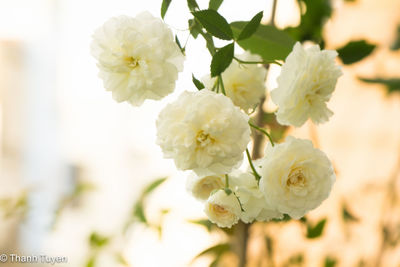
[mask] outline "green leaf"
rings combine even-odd
[[[163,20],[165,16],[165,15],[172,0],[163,0],[162,2],[161,11],[161,16]]]
[[[255,33],[249,38],[242,40],[236,41],[243,49],[248,50],[252,53],[260,55],[265,61],[278,60],[284,60],[291,51],[295,43],[295,41],[286,33],[272,26],[268,25],[259,25],[259,26]],[[239,35],[247,25],[247,22],[239,21],[231,23],[231,27],[235,36],[238,37]]]
[[[218,244],[209,248],[206,249],[197,255],[194,259],[196,259],[203,256],[209,255],[220,256],[231,249],[231,245],[228,243],[221,243],[223,244]]]
[[[190,33],[193,37],[194,38],[196,39],[199,34],[200,34],[201,30],[201,26],[199,25],[198,24],[194,19],[189,19],[188,21],[188,25]]]
[[[396,38],[392,45],[390,49],[392,50],[396,50],[400,49],[400,25],[398,25],[396,34]]]
[[[387,87],[388,93],[399,92],[400,90],[400,78],[391,78],[387,79],[383,78],[376,78],[372,79],[366,78],[361,78],[359,77],[360,80],[367,83],[374,83],[381,84]]]
[[[140,201],[135,204],[133,212],[133,216],[140,222],[147,224],[147,220],[144,211],[143,202]]]
[[[346,205],[343,204],[342,207],[342,217],[345,222],[357,222],[360,220],[352,214],[348,209],[346,206]]]
[[[296,40],[302,42],[308,40],[310,40],[320,44],[321,48],[323,48],[324,44],[322,33],[323,27],[328,18],[331,16],[332,12],[331,0],[298,0],[301,12],[301,21],[299,26],[286,28],[285,31],[289,34]]]
[[[190,11],[193,12],[191,11],[199,10],[199,7],[196,1],[197,0],[187,0],[187,4]]]
[[[214,77],[219,75],[231,64],[234,54],[234,42],[223,47],[216,52],[213,57],[211,63],[211,77]]]
[[[224,0],[210,0],[209,3],[209,9],[218,10],[221,5],[223,1]]]
[[[217,256],[210,264],[209,267],[217,267],[221,257]]]
[[[336,266],[337,262],[337,260],[336,259],[329,256],[328,255],[325,259],[324,263],[324,267],[332,267]]]
[[[356,41],[352,41],[348,43],[343,47],[337,49],[339,56],[344,64],[351,64],[359,61],[371,54],[374,49],[375,49],[376,45],[370,44],[365,41],[365,40],[360,40]]]
[[[288,265],[301,265],[304,261],[304,255],[301,253],[297,253],[299,254],[296,254],[292,256],[288,259]]]
[[[286,222],[291,220],[291,217],[289,215],[285,214],[284,213],[284,217],[281,219],[272,219],[272,221],[277,222]]]
[[[179,48],[182,54],[185,55],[185,47],[182,47],[178,38],[176,34],[175,37],[175,42]]]
[[[210,233],[214,227],[214,224],[210,221],[207,219],[201,219],[199,220],[189,220],[188,222],[199,225],[205,227]]]
[[[99,248],[104,246],[108,244],[109,242],[109,238],[107,237],[102,236],[99,234],[95,232],[94,232],[90,235],[89,240],[91,247],[95,248]]]
[[[327,220],[326,219],[322,219],[314,226],[313,226],[309,223],[308,222],[307,229],[307,238],[314,239],[312,238],[317,238],[321,236],[325,225]]]
[[[85,265],[85,267],[94,267],[96,262],[96,260],[95,256],[92,256],[92,258],[91,256]]]
[[[195,18],[198,19],[203,26],[209,33],[218,38],[225,40],[231,40],[233,39],[233,35],[232,30],[230,26],[224,17],[222,16],[216,11],[212,9],[206,9],[208,10],[204,10],[193,12],[192,13]]]
[[[237,40],[241,40],[249,38],[252,34],[254,34],[260,25],[261,20],[263,16],[263,11],[257,13],[246,25],[241,32],[238,37]]]
[[[159,186],[167,180],[167,177],[163,177],[163,178],[158,179],[153,182],[146,187],[143,191],[142,196],[146,196],[147,195],[153,191]]]
[[[192,81],[198,90],[201,90],[205,88],[204,84],[202,82],[195,78],[195,77],[192,73]]]

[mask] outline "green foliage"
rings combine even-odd
[[[198,23],[193,19],[189,19],[188,21],[188,25],[190,32],[190,33],[193,37],[194,38],[196,39],[199,34],[200,34],[201,30],[201,25],[198,24],[200,23]]]
[[[193,16],[200,22],[207,31],[209,33],[218,38],[225,40],[232,40],[233,38],[233,34],[229,24],[228,23],[224,17],[219,14],[216,10],[210,9],[206,9],[208,10],[204,10],[192,12]]]
[[[3,214],[3,218],[5,219],[10,218],[14,216],[19,216],[24,217],[24,216],[28,210],[28,192],[26,191],[22,191],[17,197],[13,197],[0,199],[0,210]]]
[[[216,52],[213,56],[211,63],[211,77],[214,77],[219,75],[231,64],[234,54],[234,42],[223,47]]]
[[[284,215],[282,219],[272,219],[273,222],[286,222],[291,220],[291,217],[289,215],[285,214]]]
[[[176,34],[175,36],[175,42],[179,48],[182,54],[185,55],[185,47],[182,47],[180,42]]]
[[[248,50],[252,53],[260,55],[265,61],[278,60],[284,60],[291,51],[293,46],[295,42],[288,34],[272,26],[268,25],[259,25],[255,33],[249,38],[242,40],[238,40],[237,42],[243,49]],[[237,39],[248,23],[244,21],[239,21],[231,23],[231,27],[236,38]]]
[[[350,212],[345,204],[343,204],[342,207],[342,218],[344,222],[357,222],[360,220],[356,217]]]
[[[337,262],[337,260],[336,259],[329,256],[327,256],[324,261],[324,267],[332,267],[336,266]]]
[[[199,10],[199,7],[196,1],[197,0],[187,0],[187,4],[190,11],[192,12],[196,10]]]
[[[96,258],[97,257],[93,256],[92,257],[91,256],[85,265],[85,267],[94,267],[96,262]]]
[[[239,35],[237,39],[237,40],[241,40],[249,38],[251,35],[255,33],[259,26],[262,18],[263,17],[263,13],[262,11],[258,13],[245,25],[245,26]]]
[[[304,257],[303,253],[298,253],[294,255],[289,258],[286,264],[283,265],[286,266],[291,266],[295,265],[299,266],[299,265],[301,266],[304,262]]]
[[[400,49],[400,25],[398,25],[396,33],[395,41],[393,43],[391,47],[391,50],[396,50]]]
[[[209,3],[209,9],[218,10],[221,5],[223,2],[223,0],[210,0]]]
[[[370,44],[368,43],[364,40],[358,40],[356,41],[352,41],[348,43],[344,46],[340,48],[337,49],[339,56],[344,64],[352,64],[361,60],[371,54],[374,49],[375,49],[376,45]]]
[[[206,249],[198,254],[194,259],[204,256],[213,255],[211,256],[219,257],[230,250],[231,249],[231,245],[228,243],[221,243],[223,244],[218,244]]]
[[[298,0],[301,11],[301,23],[296,27],[289,27],[284,30],[291,35],[295,39],[302,42],[308,40],[310,40],[320,44],[323,49],[323,45],[324,46],[322,34],[322,30],[326,20],[330,17],[332,13],[331,0]],[[306,9],[304,14],[303,6]]]
[[[158,179],[151,183],[143,190],[142,197],[144,197],[146,196],[157,188],[163,183],[166,181],[167,177],[163,177],[163,178]]]
[[[133,214],[134,218],[140,222],[146,224],[147,224],[147,219],[144,212],[143,202],[142,201],[138,201],[135,205],[133,210]]]
[[[282,140],[285,135],[286,131],[290,128],[287,126],[286,126],[279,124],[276,118],[276,114],[274,113],[269,113],[267,112],[263,114],[263,124],[265,124],[269,126],[270,130],[270,134],[273,140],[275,140],[278,142]]]
[[[207,219],[200,219],[198,220],[189,220],[188,222],[202,226],[206,228],[208,232],[211,232],[214,226],[215,226],[212,222]]]
[[[201,90],[205,88],[204,84],[202,82],[195,78],[195,77],[192,73],[192,81],[194,85],[195,85],[198,90]]]
[[[99,248],[103,247],[109,243],[110,239],[107,237],[101,235],[95,232],[94,232],[90,235],[89,240],[90,246],[93,248]]]
[[[164,18],[166,13],[172,0],[163,0],[162,2],[161,11],[161,16],[163,20]]]
[[[324,229],[324,227],[326,223],[327,219],[323,219],[319,221],[315,226],[308,222],[307,223],[307,238],[312,239],[317,238],[321,236]]]
[[[386,86],[388,93],[399,92],[400,90],[400,78],[387,78],[389,79],[383,78],[376,78],[372,79],[366,78],[361,78],[359,77],[360,80],[367,83],[375,83],[380,84]]]

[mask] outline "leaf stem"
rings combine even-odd
[[[255,168],[251,159],[251,157],[248,149],[246,147],[246,153],[250,166],[257,181],[258,181],[262,178],[261,177],[257,172]]]
[[[265,130],[255,125],[250,122],[249,121],[249,125],[259,131],[265,134],[268,138],[272,145],[273,147],[275,144],[272,139],[272,138],[269,133]]]

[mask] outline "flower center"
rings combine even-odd
[[[290,174],[289,174],[287,182],[286,181],[287,186],[304,186],[306,181],[305,177],[302,172],[302,169],[300,168],[293,168],[295,169],[291,170]]]
[[[200,130],[196,136],[196,142],[198,146],[203,147],[208,145],[209,144],[214,142],[215,141],[209,134],[203,133],[205,132],[201,130],[201,132]]]
[[[215,204],[213,205],[212,206],[212,207],[215,213],[218,214],[222,215],[223,214],[229,213],[225,208],[219,205]]]
[[[129,68],[133,69],[137,67],[138,65],[139,67],[139,60],[132,57],[126,57],[125,60],[126,63]]]

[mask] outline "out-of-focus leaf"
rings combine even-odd
[[[281,219],[272,219],[272,221],[277,222],[286,222],[291,220],[291,217],[289,215],[285,214],[284,213],[284,217]]]
[[[269,236],[265,236],[265,243],[268,255],[268,258],[272,258],[273,256],[274,251],[273,242],[272,238]]]
[[[210,9],[206,9],[208,10],[204,10],[193,12],[192,13],[195,18],[198,19],[203,26],[209,33],[218,38],[225,40],[232,40],[233,38],[233,34],[229,24],[228,23],[224,17],[219,14],[216,10]]]
[[[162,2],[161,11],[161,16],[163,20],[165,16],[165,15],[172,0],[163,0]]]
[[[195,85],[198,90],[201,90],[205,88],[204,84],[202,82],[195,78],[195,77],[192,73],[192,81],[194,85]]]
[[[143,202],[140,201],[135,204],[133,212],[134,217],[140,222],[147,224],[147,219],[144,212]]]
[[[352,64],[361,60],[371,54],[374,49],[375,49],[376,45],[370,44],[368,43],[364,40],[359,40],[357,41],[352,41],[348,43],[344,46],[340,48],[337,49],[339,56],[344,64]]]
[[[304,255],[301,253],[297,253],[299,254],[296,254],[290,257],[288,261],[289,264],[287,265],[301,265],[304,261]]]
[[[360,220],[356,217],[350,212],[345,204],[343,204],[342,207],[342,217],[345,223],[346,222],[357,222]]]
[[[129,263],[123,255],[122,253],[116,253],[115,256],[116,260],[120,265],[128,267],[131,265]]]
[[[309,223],[307,225],[307,238],[311,239],[320,237],[321,236],[325,225],[327,220],[326,219],[322,219],[314,226]]]
[[[147,195],[153,191],[159,186],[167,180],[167,177],[163,177],[163,178],[158,179],[153,182],[146,187],[143,191],[142,196],[146,196]]]
[[[196,1],[197,0],[187,0],[187,4],[190,11],[192,11],[199,10],[199,7]]]
[[[210,0],[209,3],[209,9],[218,10],[221,5],[223,2],[223,0]]]
[[[388,93],[391,93],[400,91],[400,78],[388,78],[390,79],[382,78],[376,78],[372,79],[366,78],[361,78],[359,77],[360,80],[367,83],[374,83],[381,84],[387,87]]]
[[[96,258],[97,257],[93,256],[92,257],[91,256],[85,265],[87,267],[94,267],[96,262]]]
[[[209,248],[206,249],[197,255],[194,259],[196,259],[202,256],[211,255],[215,256],[216,257],[223,255],[226,252],[230,251],[231,247],[232,246],[228,243],[221,243],[223,244],[218,244]]]
[[[263,122],[264,125],[268,125],[268,126],[270,130],[270,134],[273,140],[275,140],[278,142],[282,140],[286,133],[289,128],[288,126],[285,126],[278,123],[276,118],[276,114],[274,113],[264,113]]]
[[[332,267],[336,266],[337,262],[337,260],[336,259],[329,256],[327,256],[324,261],[324,267]]]
[[[286,28],[285,31],[291,35],[294,39],[302,42],[307,40],[311,40],[315,42],[320,44],[323,49],[324,44],[322,36],[322,30],[325,23],[332,13],[331,0],[299,0],[300,8],[302,10],[305,6],[305,12],[302,12],[301,19],[299,26]]]
[[[209,267],[217,267],[221,257],[217,256],[210,264]]]
[[[241,32],[238,37],[237,40],[242,40],[250,37],[251,35],[255,33],[259,26],[262,18],[263,16],[263,11],[257,13],[246,25]]]
[[[248,50],[254,54],[260,55],[265,61],[278,60],[284,60],[291,51],[295,42],[288,34],[272,26],[268,25],[259,25],[255,33],[250,37],[246,39],[237,41],[237,42],[243,49]],[[247,25],[247,22],[243,21],[239,21],[231,23],[231,27],[236,38],[237,39],[239,35]]]
[[[107,237],[101,235],[95,232],[94,232],[90,235],[89,240],[89,242],[92,248],[99,248],[103,247],[109,243],[110,239]]]
[[[400,49],[400,25],[398,25],[396,35],[395,41],[393,43],[391,47],[391,50],[396,50]]]
[[[200,225],[204,227],[210,232],[211,232],[214,227],[214,224],[210,221],[207,219],[202,219],[198,220],[189,220],[188,222],[195,224]]]
[[[210,66],[211,72],[211,77],[214,77],[219,75],[231,64],[234,54],[234,42],[223,47],[216,52],[213,57],[211,63],[211,68]]]

